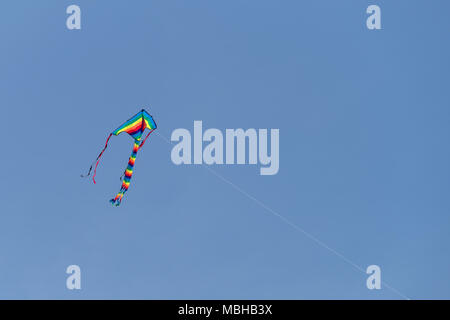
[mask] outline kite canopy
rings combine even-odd
[[[151,115],[143,109],[134,116],[128,120],[118,128],[111,133],[116,136],[123,132],[130,134],[135,140],[140,140],[145,129],[147,128],[153,131],[157,127]]]

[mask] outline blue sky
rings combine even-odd
[[[0,231],[0,299],[46,299],[355,299],[450,298],[450,218],[449,121],[450,114],[448,21],[449,1],[322,1],[99,1],[9,1],[0,5],[0,96],[2,168]],[[280,170],[276,176],[260,176],[258,166],[175,166],[170,159],[171,146],[164,140],[177,128],[193,129],[193,120],[202,120],[204,128],[280,128]],[[131,185],[120,207],[112,207],[107,201],[118,192],[133,140],[125,135],[112,138],[100,164],[96,184],[80,178],[101,149],[109,132],[144,107],[154,116],[160,135],[152,135],[138,155]],[[366,289],[366,274],[350,264],[363,268],[373,264],[381,266],[383,285],[381,290]],[[366,27],[366,7],[372,3],[381,6],[382,30],[369,31]],[[66,8],[73,3],[82,7],[82,30],[66,29]],[[73,264],[81,266],[82,290],[66,289],[66,267]],[[327,248],[305,235],[298,228],[313,236]]]

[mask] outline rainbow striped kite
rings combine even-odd
[[[94,167],[93,182],[96,183],[95,179],[96,171],[100,158],[108,145],[108,142],[112,135],[116,136],[123,132],[126,132],[134,138],[134,144],[131,156],[130,156],[127,167],[123,175],[124,176],[121,188],[117,195],[109,201],[115,206],[119,206],[123,197],[129,186],[137,153],[139,149],[143,146],[146,140],[149,136],[157,127],[151,115],[143,109],[142,110],[123,124],[118,128],[109,134],[104,147],[96,159],[92,164],[87,175],[81,177],[89,176],[93,167]],[[145,138],[141,140],[143,134],[146,128],[150,130]]]

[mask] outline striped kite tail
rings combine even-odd
[[[124,195],[127,190],[128,190],[133,171],[134,166],[137,153],[140,147],[139,141],[135,140],[132,153],[129,159],[127,167],[124,174],[124,179],[123,179],[121,188],[117,195],[112,199],[110,201],[113,205],[118,206],[119,206]]]

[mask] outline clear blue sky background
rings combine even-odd
[[[260,176],[258,166],[213,166],[216,172],[363,269],[374,263],[382,268],[382,280],[409,298],[450,298],[450,155],[449,148],[450,84],[449,1],[330,1],[55,1],[8,1],[0,4],[0,93],[1,137],[0,298],[84,299],[103,298],[194,299],[198,298],[331,299],[400,299],[404,298],[384,285],[380,291],[366,289],[366,275],[244,195],[201,166],[175,166],[170,159],[171,146],[157,135],[151,136],[137,158],[133,180],[121,207],[111,207],[108,200],[117,193],[133,142],[127,135],[112,138],[98,170],[97,185],[81,177],[101,149],[108,133],[145,106],[157,121],[159,134],[168,137],[176,127],[192,129],[194,120],[202,120],[205,128],[280,128],[280,172],[274,176]],[[83,30],[69,31],[66,27],[66,8],[71,4],[81,5]],[[82,269],[82,290],[67,291],[65,268],[74,263]],[[382,11],[382,31],[369,31],[366,27],[367,5],[379,4]]]

